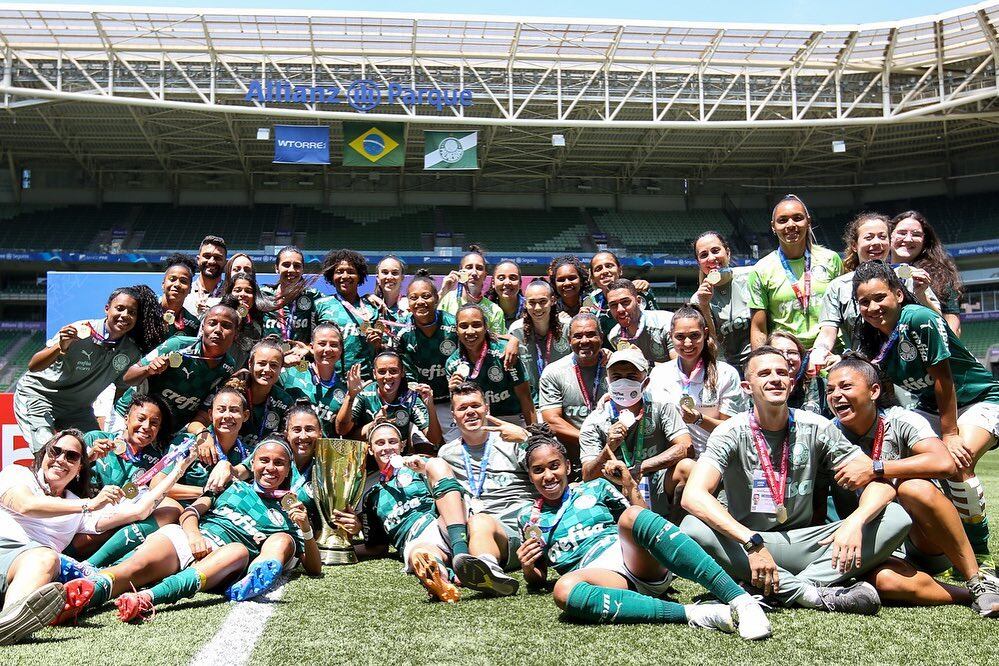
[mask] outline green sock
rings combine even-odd
[[[572,617],[589,622],[621,624],[632,623],[672,622],[679,623],[688,621],[684,608],[680,603],[653,598],[630,590],[595,586],[585,582],[579,582],[571,589],[566,605],[566,613]]]
[[[989,529],[987,516],[983,516],[983,520],[977,523],[963,522],[963,526],[969,541],[976,555],[982,555],[989,554]]]
[[[679,530],[677,526],[650,510],[646,509],[641,511],[634,523],[633,534],[636,542],[645,548],[661,563],[672,572],[701,585],[725,604],[746,592],[721,568],[722,567],[691,538]]]
[[[101,546],[87,561],[96,567],[106,567],[120,560],[124,556],[140,546],[148,536],[157,531],[159,527],[155,519],[151,516],[143,520],[124,526],[112,535],[110,539]]]
[[[446,528],[451,545],[452,555],[468,554],[467,529],[465,523],[450,524]]]
[[[166,578],[152,588],[150,592],[155,603],[160,604],[168,604],[184,598],[192,597],[202,589],[203,581],[201,573],[194,568],[190,567]]]
[[[87,606],[93,609],[96,609],[105,604],[110,598],[112,591],[112,578],[106,574],[100,574],[92,579],[95,587],[93,595]]]

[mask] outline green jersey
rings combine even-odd
[[[507,331],[503,309],[488,299],[483,297],[477,304],[483,310],[487,327],[489,331],[496,335],[504,335]],[[472,302],[463,296],[459,302],[456,290],[452,290],[440,298],[438,309],[455,316],[461,305]]]
[[[438,323],[433,333],[428,335],[414,324],[403,330],[398,339],[398,351],[403,361],[407,376],[412,381],[430,384],[436,400],[445,400],[449,398],[448,375],[445,369],[446,360],[458,349],[458,343],[454,315],[438,310],[436,314]]]
[[[215,499],[210,510],[200,521],[199,531],[217,547],[230,543],[239,543],[246,547],[251,561],[259,555],[261,546],[273,534],[287,533],[292,536],[296,545],[296,554],[304,553],[304,542],[300,530],[288,517],[282,508],[278,499],[267,497],[257,492],[252,484],[235,479],[230,486]]]
[[[469,373],[468,380],[480,386],[493,416],[513,416],[521,414],[520,403],[513,389],[526,381],[527,373],[522,360],[518,359],[514,368],[508,371],[504,367],[502,356],[507,344],[506,340],[487,340],[487,352],[478,373],[474,377]],[[477,360],[467,360],[460,347],[447,360],[445,370],[448,377],[455,373],[458,367],[464,362],[473,374]]]
[[[726,494],[728,511],[735,520],[754,531],[782,531],[811,526],[814,514],[813,497],[817,480],[831,477],[837,467],[862,454],[861,450],[844,437],[835,424],[820,416],[804,410],[791,409],[794,419],[790,443],[788,471],[784,502],[788,515],[787,522],[778,523],[773,506],[760,501],[762,495],[771,498],[753,439],[748,411],[738,414],[720,424],[708,438],[707,447],[700,457],[719,471]],[[762,430],[775,474],[780,476],[786,429],[776,432]]]
[[[404,433],[408,432],[408,427],[411,423],[418,429],[425,432],[430,423],[429,410],[417,393],[410,390],[403,394],[398,395],[393,403],[388,404],[386,410],[387,418],[397,425]],[[351,414],[355,427],[361,427],[374,421],[375,417],[385,404],[378,391],[377,384],[372,382],[361,391],[355,398],[351,407]]]
[[[150,376],[147,380],[148,387],[147,394],[160,396],[169,406],[176,425],[180,427],[194,418],[203,400],[237,369],[231,356],[227,353],[213,369],[207,361],[197,357],[204,355],[200,338],[176,336],[167,340],[139,361],[140,366],[147,366],[157,357],[166,356],[175,351],[184,354],[180,367],[174,368],[169,367],[162,373]],[[115,409],[119,415],[124,416],[138,387],[132,387],[126,391],[116,404]]]
[[[91,463],[91,485],[98,488],[108,485],[122,486],[153,466],[165,453],[154,443],[153,443],[141,449],[132,457],[130,450],[120,456],[113,451],[108,452],[105,456]],[[84,444],[88,449],[99,439],[115,440],[120,435],[103,431],[90,431],[84,435]]]
[[[178,481],[179,484],[203,488],[207,482],[213,467],[205,464],[199,459],[195,459]],[[224,458],[234,467],[242,463],[247,459],[251,452],[238,438],[235,445],[227,451],[222,451]],[[182,431],[171,441],[170,450],[183,445],[190,438],[195,436]],[[184,507],[195,500],[178,500]],[[167,474],[173,469],[172,465],[163,470],[163,474]],[[207,428],[214,438],[213,427]],[[217,440],[216,447],[220,447]]]
[[[764,310],[767,314],[767,331],[783,330],[794,334],[808,350],[812,347],[819,331],[823,298],[829,284],[842,273],[843,267],[842,261],[836,252],[814,244],[811,248],[811,295],[807,302],[807,309],[803,309],[785,269],[778,250],[773,251],[758,262],[749,274],[749,307],[754,310]],[[803,291],[804,283],[805,257],[787,261],[796,279],[794,283]]]
[[[337,294],[315,301],[315,310],[316,322],[330,321],[338,325],[343,335],[343,363],[345,368],[351,368],[355,365],[360,364],[362,377],[368,379],[372,378],[372,366],[374,352],[361,331],[362,326],[377,319],[379,314],[377,309],[365,299],[361,298],[352,305],[354,312],[347,308],[341,296]]]
[[[274,385],[263,402],[252,406],[250,413],[250,418],[245,421],[240,431],[240,437],[248,449],[252,451],[261,440],[274,433],[282,433],[286,414],[295,405],[295,400],[278,385]],[[211,409],[209,404],[207,409]]]
[[[752,270],[750,267],[733,267],[732,272],[732,279],[725,284],[713,285],[712,296],[709,306],[720,343],[721,359],[737,368],[741,376],[743,366],[751,350],[750,339],[750,327],[752,312],[749,305],[749,276]],[[697,307],[696,297],[692,297],[690,303]]]
[[[304,371],[298,370],[294,365],[282,371],[280,384],[286,393],[295,401],[306,400],[314,407],[322,426],[324,437],[335,437],[335,422],[336,416],[347,395],[347,387],[344,372],[335,372],[328,383],[323,383],[312,367]]]
[[[74,414],[84,411],[92,413],[92,404],[109,385],[114,384],[121,390],[126,389],[122,375],[141,357],[141,353],[133,340],[127,336],[114,343],[102,342],[98,336],[107,337],[105,319],[77,321],[72,324],[77,330],[89,335],[85,338],[73,340],[67,351],[44,370],[27,372],[18,380],[15,390],[15,402],[28,405],[39,401],[50,405],[57,420],[62,414]],[[57,335],[46,341],[46,346],[57,345],[59,340]]]
[[[229,351],[237,368],[242,368],[247,367],[248,360],[253,347],[263,338],[263,327],[260,322],[252,319],[244,319],[241,323],[235,340]]]
[[[546,366],[572,353],[569,341],[569,321],[558,320],[557,324],[543,339],[539,339],[533,334],[527,338],[523,319],[517,319],[509,329],[509,334],[519,340],[518,355],[527,373],[527,379],[530,384],[533,403],[537,406],[539,397],[539,388],[540,376]]]
[[[670,353],[672,349],[672,343],[670,332],[672,313],[667,311],[642,311],[640,323],[634,337],[622,333],[620,324],[615,324],[608,336],[608,342],[612,348],[616,348],[621,341],[626,341],[639,348],[647,360],[651,363],[662,363],[670,360]]]
[[[307,344],[311,342],[312,331],[315,321],[315,303],[326,296],[314,288],[306,288],[294,301],[272,312],[263,313],[263,336],[276,335],[283,340],[293,340],[303,342]],[[263,295],[271,299],[276,297],[277,285],[261,285],[260,290]]]
[[[928,372],[928,368],[945,361],[949,363],[959,408],[982,401],[999,403],[999,383],[967,349],[941,316],[921,305],[909,304],[902,308],[897,326],[898,339],[880,366],[892,380],[916,396],[921,409],[931,413],[938,413],[934,389],[935,382]]]
[[[539,514],[535,516],[535,504],[527,505],[518,513],[518,522],[521,533],[528,524],[536,521],[544,535],[544,554],[548,564],[562,575],[574,570],[586,567],[608,548],[617,544],[619,539],[617,521],[631,503],[606,479],[598,478],[569,488],[558,506],[543,502]]]
[[[391,543],[401,554],[409,537],[417,535],[437,518],[436,505],[424,477],[408,468],[402,468],[391,479],[378,482],[369,489],[362,500],[362,516],[365,529],[365,543],[369,545],[379,545]]]
[[[166,337],[169,338],[179,335],[186,336],[197,336],[198,329],[200,325],[200,321],[185,308],[181,308],[180,314],[174,313],[175,317],[174,322],[166,325]]]

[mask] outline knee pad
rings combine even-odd
[[[963,522],[974,523],[981,522],[986,517],[984,488],[978,476],[973,476],[965,481],[956,481],[948,480],[944,482],[951,500],[958,512]]]

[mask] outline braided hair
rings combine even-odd
[[[903,294],[900,308],[910,304],[918,304],[917,299],[905,286],[888,263],[876,260],[862,263],[857,267],[853,277],[853,296],[856,301],[858,287],[862,284],[871,280],[881,280],[891,291],[899,291]],[[860,316],[855,328],[853,337],[856,349],[869,358],[876,358],[882,346],[887,339],[886,335],[868,323]]]
[[[531,457],[534,452],[546,446],[555,449],[564,459],[567,465],[571,466],[566,448],[557,438],[555,434],[547,423],[538,423],[527,426],[526,430],[528,431],[529,435],[526,441],[524,464],[525,469],[529,469]]]
[[[166,327],[163,317],[163,309],[156,294],[148,286],[139,284],[128,287],[120,287],[112,291],[107,301],[108,306],[118,295],[126,295],[134,299],[138,305],[135,326],[128,332],[127,337],[131,338],[142,354],[146,354],[159,346],[166,338]]]

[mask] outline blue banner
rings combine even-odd
[[[274,125],[274,163],[311,164],[329,164],[329,126],[316,126]]]

